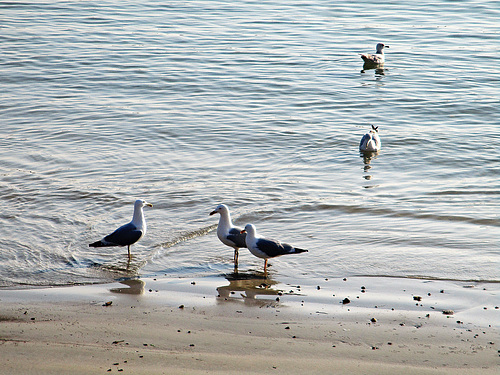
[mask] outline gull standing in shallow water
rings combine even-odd
[[[248,249],[254,256],[265,259],[264,268],[264,273],[267,273],[267,267],[268,259],[279,256],[289,254],[296,254],[304,252],[308,252],[308,250],[297,248],[285,243],[281,243],[280,241],[266,239],[257,237],[256,229],[253,224],[247,224],[243,232],[247,233],[246,241]]]
[[[217,235],[221,242],[230,247],[234,248],[234,262],[237,266],[239,253],[239,248],[243,248],[247,247],[245,240],[246,234],[242,233],[242,229],[234,226],[232,223],[230,213],[228,208],[225,204],[220,204],[208,215],[213,215],[219,212],[220,217],[217,229]]]
[[[147,228],[143,212],[143,207],[147,206],[149,207],[153,207],[153,205],[143,200],[135,200],[133,217],[131,222],[120,227],[113,232],[102,239],[93,243],[89,244],[89,247],[128,246],[128,258],[131,259],[130,246],[140,240],[146,233]]]
[[[361,54],[361,58],[362,58],[365,64],[365,66],[377,66],[381,65],[385,63],[384,48],[389,48],[389,46],[387,46],[382,43],[378,43],[376,47],[376,53],[374,54]]]
[[[381,148],[381,142],[380,138],[378,134],[378,126],[371,125],[372,129],[367,133],[363,136],[360,142],[359,148],[361,152],[378,152]]]

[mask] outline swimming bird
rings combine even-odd
[[[146,233],[147,227],[143,212],[143,207],[147,206],[149,207],[153,207],[153,205],[143,200],[139,199],[134,202],[134,210],[133,217],[131,222],[120,227],[113,232],[102,239],[93,243],[89,244],[89,247],[128,246],[128,256],[131,260],[130,246],[140,240]]]
[[[287,254],[296,254],[306,252],[308,252],[308,250],[297,248],[285,243],[275,240],[266,239],[257,237],[256,227],[252,224],[247,224],[242,232],[247,232],[246,243],[249,250],[254,256],[265,259],[264,268],[264,273],[267,273],[267,267],[268,259]]]
[[[376,66],[381,65],[385,63],[384,48],[389,48],[389,46],[385,45],[382,43],[378,43],[376,47],[376,53],[374,54],[361,54],[361,57],[366,65],[370,66]]]
[[[220,204],[208,215],[213,215],[219,212],[220,217],[217,229],[217,235],[220,241],[226,245],[230,247],[234,248],[234,262],[237,266],[239,253],[239,248],[245,248],[246,244],[245,240],[246,234],[242,233],[242,229],[233,225],[231,219],[229,209],[225,204]]]
[[[380,150],[381,148],[381,142],[380,138],[378,134],[378,126],[371,125],[372,129],[367,133],[363,136],[360,142],[359,148],[361,152],[376,152]]]

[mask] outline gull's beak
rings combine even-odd
[[[386,48],[390,48],[391,47],[387,45],[383,46]]]
[[[246,230],[244,229],[240,232],[241,234],[246,233]]]
[[[153,207],[153,204],[149,203],[147,203],[146,201],[145,206],[152,207]]]
[[[210,216],[215,214],[218,212],[214,210],[215,211],[210,212],[209,214]]]

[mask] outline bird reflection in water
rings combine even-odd
[[[363,73],[367,73],[367,71],[372,70],[374,70],[375,76],[377,79],[381,79],[382,77],[386,75],[386,73],[385,72],[389,70],[382,67],[376,67],[376,68],[368,64],[369,65],[365,64],[363,65],[363,69],[359,72]]]
[[[372,168],[371,163],[372,160],[376,159],[379,153],[377,151],[375,152],[362,152],[364,151],[360,152],[360,156],[363,160],[364,165],[363,167],[363,171],[364,173],[363,178],[366,180],[371,180],[373,176],[369,173]],[[364,186],[367,188],[374,187],[372,186]]]
[[[279,297],[283,291],[273,288],[278,282],[267,277],[256,274],[238,273],[226,274],[225,278],[229,281],[229,285],[217,287],[218,295],[217,301],[220,303],[227,302],[236,302],[251,306],[266,307],[277,307],[279,304]]]
[[[364,165],[364,171],[366,172],[373,167],[370,166],[372,160],[376,159],[379,153],[380,152],[376,151],[374,152],[360,152],[360,157],[362,157]]]
[[[145,282],[139,279],[127,279],[119,281],[119,283],[125,285],[126,287],[113,288],[109,290],[113,293],[127,294],[134,295],[140,295],[144,293],[145,286]]]

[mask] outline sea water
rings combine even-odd
[[[0,115],[2,134],[0,138],[0,287],[65,285],[108,282],[120,278],[159,274],[175,277],[207,277],[233,272],[233,250],[219,242],[214,231],[219,217],[207,215],[221,202],[229,206],[236,225],[254,224],[261,236],[289,242],[310,252],[273,259],[269,271],[273,279],[304,280],[322,277],[366,276],[419,277],[434,279],[499,281],[500,225],[498,218],[500,163],[498,148],[500,141],[498,43],[500,10],[495,1],[401,1],[395,2],[353,1],[341,4],[333,1],[106,1],[12,1],[0,3],[1,80]],[[155,205],[144,210],[149,232],[132,249],[133,259],[127,263],[127,248],[91,248],[87,246],[132,219],[133,201],[140,197]],[[383,150],[369,157],[359,154],[359,141],[372,124],[378,126]],[[374,52],[378,41],[389,45],[384,68],[364,70],[359,53]],[[261,273],[263,261],[241,248],[239,272]]]

